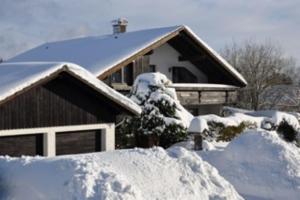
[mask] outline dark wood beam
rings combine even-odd
[[[183,61],[202,61],[208,57],[204,55],[197,55],[195,56],[180,56],[178,57],[178,61],[182,62]]]
[[[150,50],[149,52],[144,55],[152,55],[153,54],[153,50]]]

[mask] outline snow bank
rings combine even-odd
[[[197,154],[186,150],[182,148],[176,147],[166,151],[161,148],[143,149],[137,149],[78,155],[57,157],[53,158],[31,157],[16,158],[0,157],[0,199],[107,199],[196,199],[227,199],[229,200],[242,199],[237,193],[232,185],[219,175],[217,170],[206,162],[201,159]]]
[[[247,199],[272,199],[277,200],[285,199],[294,200],[299,199],[300,193],[300,149],[293,144],[283,141],[276,132],[273,132],[252,130],[242,133],[239,137],[235,139],[222,151],[208,151],[200,153],[203,158],[218,169],[221,175],[222,175],[233,184],[239,193],[243,195]]]

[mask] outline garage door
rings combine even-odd
[[[0,155],[18,156],[25,155],[32,155],[30,156],[39,155],[43,155],[43,134],[35,134],[33,135],[28,135],[12,136],[8,136],[0,137]]]
[[[96,152],[101,151],[101,130],[91,130],[87,131],[65,132],[56,133],[56,155],[72,154],[83,153]]]

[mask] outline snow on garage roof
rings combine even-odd
[[[131,100],[108,86],[81,66],[72,63],[36,62],[21,62],[17,63],[4,63],[0,64],[0,103],[42,81],[45,81],[63,71],[67,72],[80,80],[111,100],[120,105],[132,113],[137,114],[141,114],[141,108]]]
[[[165,38],[171,39],[171,34],[182,31],[184,31],[191,35],[196,42],[201,46],[234,77],[245,86],[247,83],[245,79],[225,60],[202,40],[188,27],[183,25],[181,26],[176,26],[148,29],[117,34],[89,37],[85,37],[55,42],[46,43],[23,53],[9,60],[9,62],[38,61],[71,62],[83,66],[92,73],[98,77],[120,63],[144,50],[145,49]],[[163,41],[167,42],[168,40]]]

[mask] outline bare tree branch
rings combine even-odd
[[[280,46],[275,44],[274,42],[267,41],[263,43],[259,43],[252,40],[248,40],[243,43],[238,45],[238,44],[234,42],[230,45],[226,45],[224,49],[221,52],[225,59],[241,73],[246,79],[248,83],[248,86],[240,92],[239,97],[240,106],[247,108],[256,110],[260,108],[263,103],[260,96],[263,92],[270,87],[280,84],[291,84],[295,78],[295,72],[292,76],[289,72],[296,70],[296,64],[295,60],[291,57],[286,57],[283,52]],[[299,78],[297,78],[297,83],[300,83]]]

